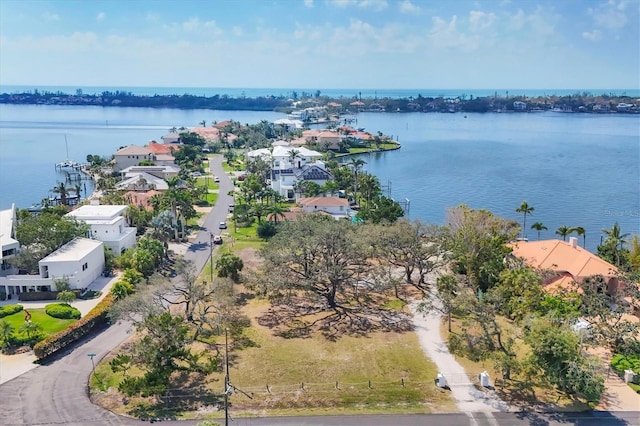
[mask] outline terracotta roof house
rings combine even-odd
[[[114,155],[114,171],[120,171],[129,167],[138,165],[141,161],[154,161],[155,159],[154,153],[147,147],[138,146],[134,145],[130,145],[117,151]]]
[[[347,199],[336,197],[308,197],[299,199],[298,202],[304,213],[308,213],[321,212],[329,214],[335,219],[348,218],[351,216],[351,212],[348,201]]]
[[[133,205],[142,207],[148,210],[152,210],[153,207],[150,201],[153,196],[162,193],[155,190],[149,190],[151,191],[141,192],[131,191],[127,192],[124,196],[128,203]]]
[[[571,288],[574,283],[582,283],[586,277],[599,275],[605,278],[609,293],[614,292],[618,287],[618,271],[616,267],[577,245],[578,238],[572,237],[569,242],[559,240],[519,241],[507,244],[513,249],[512,255],[523,260],[528,266],[538,269],[555,271],[555,275],[544,282],[545,288],[552,291],[558,287]]]
[[[224,121],[214,124],[213,127],[217,129],[222,129],[227,126],[233,126],[233,121],[232,121],[226,120],[228,121]]]
[[[153,154],[158,155],[163,154],[167,155],[171,155],[180,148],[178,147],[180,146],[172,145],[160,144],[155,141],[152,141],[146,146]]]
[[[197,127],[191,128],[191,132],[195,133],[202,137],[209,142],[214,142],[220,140],[220,129],[216,127],[204,127],[200,126],[202,127]]]

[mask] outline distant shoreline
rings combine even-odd
[[[99,94],[84,94],[80,88],[73,94],[61,92],[40,91],[36,89],[32,91],[0,94],[0,104],[23,105],[53,105],[78,106],[168,108],[175,109],[199,109],[247,111],[273,111],[285,113],[314,109],[316,117],[319,109],[325,109],[327,115],[336,114],[352,114],[360,112],[482,112],[534,112],[549,111],[565,113],[589,113],[606,114],[611,113],[634,114],[640,113],[640,99],[628,96],[617,96],[613,94],[594,95],[587,93],[580,93],[564,96],[549,95],[535,97],[500,95],[496,92],[491,96],[477,97],[472,94],[463,94],[453,97],[426,97],[421,95],[398,98],[387,97],[367,98],[357,95],[350,98],[324,96],[319,90],[314,93],[303,92],[299,94],[294,91],[291,97],[282,96],[232,97],[225,95],[204,96],[190,94],[140,95],[124,91],[104,91]]]

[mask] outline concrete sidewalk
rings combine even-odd
[[[32,350],[25,353],[10,355],[0,354],[0,385],[33,369],[40,366],[33,362],[37,360]],[[84,316],[95,307],[110,290],[114,283],[119,279],[119,275],[112,277],[99,277],[87,288],[96,291],[103,291],[99,298],[84,300],[78,299],[71,304],[79,310],[82,316]],[[57,302],[56,300],[36,301],[27,301],[10,300],[0,302],[0,305],[19,304],[23,306],[27,310],[31,309],[44,308],[46,305]]]

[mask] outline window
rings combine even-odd
[[[82,270],[84,271],[88,269],[88,263],[84,263],[82,266]]]

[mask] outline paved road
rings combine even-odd
[[[114,425],[136,425],[145,424],[141,420],[118,416],[89,402],[87,384],[93,366],[88,353],[96,353],[95,362],[103,358],[114,348],[129,337],[129,324],[119,323],[112,326],[100,333],[80,343],[73,349],[61,354],[46,364],[12,380],[0,385],[0,425],[6,426],[21,425],[67,425],[71,426]],[[565,426],[569,424],[583,426],[640,425],[640,412],[615,413],[599,412],[581,414],[487,413],[416,415],[344,416],[255,418],[239,418],[231,420],[230,425],[281,426],[357,426],[370,425],[387,426],[439,425],[456,426],[513,425]],[[209,232],[218,233],[217,224],[226,218],[228,205],[233,201],[227,194],[233,185],[225,176],[221,167],[221,156],[211,163],[214,174],[221,177],[220,194],[217,204],[209,215],[195,241],[185,257],[194,261],[197,268],[201,269],[209,259]],[[161,421],[165,425],[196,425],[196,421]]]

